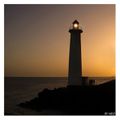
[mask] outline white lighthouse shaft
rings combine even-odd
[[[77,28],[77,29],[73,27],[73,28],[69,30],[70,34],[70,45],[69,60],[69,66],[68,81],[68,85],[81,85],[82,81],[82,65],[81,50],[81,34],[83,31],[81,29]]]

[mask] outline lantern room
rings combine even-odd
[[[73,29],[79,29],[79,23],[76,19],[73,23]]]

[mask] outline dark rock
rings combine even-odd
[[[106,111],[108,113],[113,112],[111,113],[115,113],[115,80],[112,81],[101,85],[93,86],[69,86],[65,88],[60,88],[52,90],[44,89],[42,92],[38,93],[38,97],[24,103],[20,103],[19,106],[26,108],[29,108],[37,111],[41,111],[47,109],[56,110],[61,112],[61,115],[105,115]]]

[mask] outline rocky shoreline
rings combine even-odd
[[[50,111],[45,114],[50,115],[51,115],[51,114],[50,110],[53,111],[52,114],[53,115],[106,115],[110,113],[114,113],[110,115],[115,115],[115,79],[111,81],[100,85],[92,86],[70,86],[62,88],[58,88],[53,90],[45,89],[41,92],[37,94],[39,95],[29,101],[27,101],[18,105],[19,106],[23,108],[30,109],[41,112],[44,110],[46,110]],[[56,110],[58,112],[55,112]]]

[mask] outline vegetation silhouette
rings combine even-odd
[[[42,92],[38,93],[38,96],[31,100],[24,103],[20,103],[18,106],[25,108],[32,109],[37,111],[48,110],[53,110],[60,111],[60,115],[105,115],[107,112],[107,114],[112,113],[111,115],[114,115],[115,113],[115,80],[113,80],[111,81],[100,85],[92,86],[68,86],[65,88],[59,88],[52,90],[44,89]],[[48,112],[47,116],[49,114]]]

